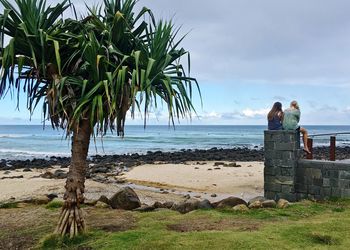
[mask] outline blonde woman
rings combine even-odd
[[[306,129],[299,126],[298,123],[299,123],[301,114],[299,106],[297,102],[298,101],[292,101],[289,108],[284,111],[284,115],[282,125],[284,130],[295,130],[299,129],[303,136],[304,150],[305,152],[309,154],[311,153],[308,147],[307,143],[308,133]]]

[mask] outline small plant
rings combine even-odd
[[[345,210],[345,208],[340,206],[338,206],[334,208],[331,210],[334,212],[344,212]]]
[[[54,209],[61,208],[63,205],[64,204],[63,201],[55,200],[54,200],[50,202],[44,207],[47,209]]]
[[[10,202],[6,203],[0,203],[0,209],[4,209],[17,208],[18,206],[18,204],[14,202]]]

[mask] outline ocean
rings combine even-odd
[[[171,126],[147,126],[145,130],[143,126],[126,126],[125,131],[125,136],[123,139],[116,136],[116,134],[108,134],[104,136],[102,141],[98,136],[95,144],[92,139],[89,151],[89,155],[121,154],[144,153],[148,151],[178,151],[184,149],[209,149],[214,147],[221,148],[232,148],[237,147],[260,148],[263,146],[263,132],[267,126],[176,126],[175,128]],[[14,159],[23,160],[37,158],[47,158],[51,156],[70,156],[70,139],[66,139],[62,130],[54,130],[49,126],[45,127],[38,125],[33,125],[29,126],[23,125],[0,125],[0,159]],[[350,126],[305,126],[311,134],[342,132],[350,132]],[[350,135],[337,136],[337,146],[343,147],[350,146]],[[329,136],[315,137],[314,146],[325,146],[329,144]]]

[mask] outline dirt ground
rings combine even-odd
[[[36,245],[41,238],[53,231],[56,225],[60,211],[60,209],[49,210],[42,206],[29,206],[24,208],[0,209],[0,249],[8,250],[17,249],[31,249]],[[94,208],[89,207],[84,209],[88,229],[99,229],[108,232],[114,232],[125,231],[131,229],[135,226],[136,219],[134,217],[132,212],[118,210]]]

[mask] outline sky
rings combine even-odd
[[[181,120],[179,124],[186,125],[190,124],[201,125],[205,124],[216,125],[266,125],[266,115],[275,101],[280,101],[285,109],[293,99],[298,101],[302,111],[301,124],[308,125],[350,125],[350,16],[347,12],[350,8],[350,1],[346,0],[220,0],[212,1],[190,0],[139,0],[138,8],[146,6],[152,9],[157,19],[172,19],[176,25],[181,26],[182,34],[189,33],[181,45],[191,53],[191,76],[196,77],[200,84],[203,100],[202,107],[197,95],[194,100],[198,115],[189,120]],[[25,108],[25,101],[21,102],[20,111],[16,111],[16,101],[8,97],[0,101],[0,124],[38,124],[41,120],[40,110],[33,115],[31,123],[29,121],[29,115]],[[168,120],[165,112],[160,109],[149,115],[149,124],[167,124]],[[81,0],[74,4],[79,13],[85,13],[85,7]],[[137,116],[135,120],[128,119],[126,124],[142,124],[142,119]],[[99,1],[86,0],[87,5],[95,4]],[[59,1],[52,0],[48,3],[56,3]]]

